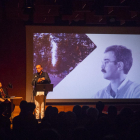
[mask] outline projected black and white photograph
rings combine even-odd
[[[104,56],[101,67],[101,70],[103,74],[104,79],[111,81],[110,82],[110,83],[107,87],[102,90],[101,90],[96,94],[95,98],[139,98],[140,94],[140,85],[127,79],[127,75],[132,66],[133,62],[132,54],[131,50],[121,45],[114,45],[110,46],[105,49]]]
[[[138,58],[140,53],[140,47],[139,49],[140,41],[140,35],[111,34],[87,34],[65,33],[33,33],[33,73],[37,73],[35,67],[37,64],[41,64],[43,68],[43,71],[48,73],[52,84],[54,84],[53,92],[47,94],[47,99],[113,99],[120,98],[118,99],[131,98],[140,98],[140,72],[139,74],[140,67],[140,63]]]

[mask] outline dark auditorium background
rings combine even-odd
[[[33,25],[62,26],[102,26],[125,27],[140,27],[140,0],[0,0],[0,81],[3,85],[3,88],[7,86],[9,82],[13,85],[13,89],[8,90],[10,96],[14,96],[23,97],[23,99],[26,99],[26,31],[25,29],[26,25]],[[20,101],[15,101],[15,104],[19,104]]]

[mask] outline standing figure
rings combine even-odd
[[[44,91],[39,91],[35,92],[34,90],[33,94],[34,94],[36,109],[36,119],[40,119],[39,115],[41,112],[41,120],[44,116],[44,107],[45,103],[44,100],[45,102],[44,98],[46,98],[46,94],[45,96],[46,92],[45,94]],[[44,72],[42,71],[43,69],[41,65],[36,65],[36,67],[37,73],[36,73],[33,75],[32,84],[35,88],[36,84],[50,84],[51,82],[51,81],[47,72]]]

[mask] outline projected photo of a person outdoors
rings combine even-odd
[[[110,84],[102,90],[98,91],[94,98],[105,98],[109,99],[118,98],[140,98],[140,84],[138,84],[129,80],[127,77],[127,75],[132,66],[133,62],[132,54],[131,50],[124,46],[120,45],[113,45],[111,46],[110,46],[105,49],[104,56],[101,67],[101,70],[103,74],[104,79],[109,80],[110,82]]]

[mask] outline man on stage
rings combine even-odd
[[[43,69],[41,65],[36,65],[37,74],[36,72],[33,76],[32,84],[35,88],[36,84],[50,84],[51,82],[51,81],[47,72],[44,72],[42,71]],[[34,91],[33,93],[35,98],[36,112],[36,119],[40,119],[39,115],[40,111],[40,107],[41,109],[41,120],[44,116],[44,106],[45,104],[44,99],[46,96],[46,95],[44,96],[44,94],[47,94],[43,92],[45,91],[40,91],[36,92]]]

